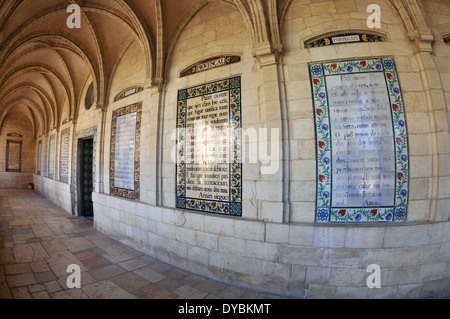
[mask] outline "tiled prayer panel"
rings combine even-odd
[[[132,199],[139,199],[140,195],[140,141],[141,129],[142,107],[142,103],[136,103],[113,111],[112,122],[111,145],[111,192],[115,195]]]
[[[176,189],[177,196],[176,207],[182,209],[186,209],[221,214],[242,216],[242,160],[241,147],[242,143],[241,120],[241,80],[239,76],[178,91],[177,144],[177,166]]]
[[[317,161],[317,197],[316,222],[371,222],[402,221],[406,219],[409,173],[407,135],[404,109],[398,77],[394,61],[390,58],[385,58],[310,64],[310,71],[315,117]]]
[[[70,140],[70,128],[65,128],[61,133],[60,154],[59,173],[60,177],[59,177],[61,182],[68,183],[69,175],[69,154],[70,148],[69,150]]]
[[[49,139],[49,143],[48,162],[48,177],[53,179],[54,178],[55,170],[55,157],[56,135],[52,135]]]
[[[21,160],[22,152],[22,141],[7,140],[6,161],[6,172],[21,172],[21,168],[22,158]]]

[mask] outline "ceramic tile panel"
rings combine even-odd
[[[113,195],[134,199],[140,199],[140,141],[142,117],[142,103],[137,103],[113,111],[112,119],[111,142],[111,162],[110,175],[111,191]]]
[[[21,172],[22,160],[22,141],[7,140],[6,161],[6,172]]]
[[[406,220],[408,196],[409,165],[407,131],[403,101],[395,64],[392,58],[371,59],[318,63],[310,64],[310,73],[314,103],[316,139],[317,175],[316,222],[385,222]]]
[[[178,91],[177,142],[176,208],[186,209],[212,213],[242,216],[242,160],[241,147],[242,143],[241,120],[241,78],[238,76],[185,89]]]

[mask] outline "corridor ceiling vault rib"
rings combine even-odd
[[[171,49],[183,28],[197,12],[215,0],[94,0],[90,1],[62,0],[0,0],[0,132],[6,116],[19,116],[31,129],[34,139],[69,121],[76,121],[79,108],[84,105],[82,96],[92,81],[93,87],[93,107],[98,108],[106,107],[114,71],[127,48],[135,41],[139,44],[145,58],[146,85],[161,85],[165,76],[165,66],[168,62]],[[278,1],[272,0],[257,1],[249,0],[221,0],[224,2],[237,7],[253,37],[255,47],[261,43],[280,43],[277,20],[264,15],[282,15],[289,4],[289,0]],[[72,4],[81,6],[81,28],[70,29],[66,23],[71,14],[67,7]]]

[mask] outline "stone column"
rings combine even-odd
[[[278,65],[278,57],[279,53],[269,42],[255,45],[254,54],[259,62],[262,88],[261,108],[262,120],[267,131],[268,154],[272,155],[277,154],[275,158],[271,155],[271,162],[266,165],[264,158],[259,158],[261,166],[260,172],[261,176],[261,184],[259,198],[261,203],[259,208],[260,212],[258,218],[266,221],[275,222],[289,222],[289,169],[288,146],[288,131],[286,114],[283,110],[281,101],[280,80]],[[263,136],[258,134],[260,149]],[[277,146],[274,150],[271,146]],[[269,169],[269,166],[276,169]]]

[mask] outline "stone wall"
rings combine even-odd
[[[410,298],[436,295],[448,291],[449,285],[450,222],[364,225],[344,225],[284,224],[179,211],[165,207],[157,207],[98,193],[94,195],[95,211],[95,228],[136,249],[162,260],[201,275],[250,288],[302,298]],[[369,275],[366,267],[375,263],[381,267],[381,288],[367,288],[366,281]]]

